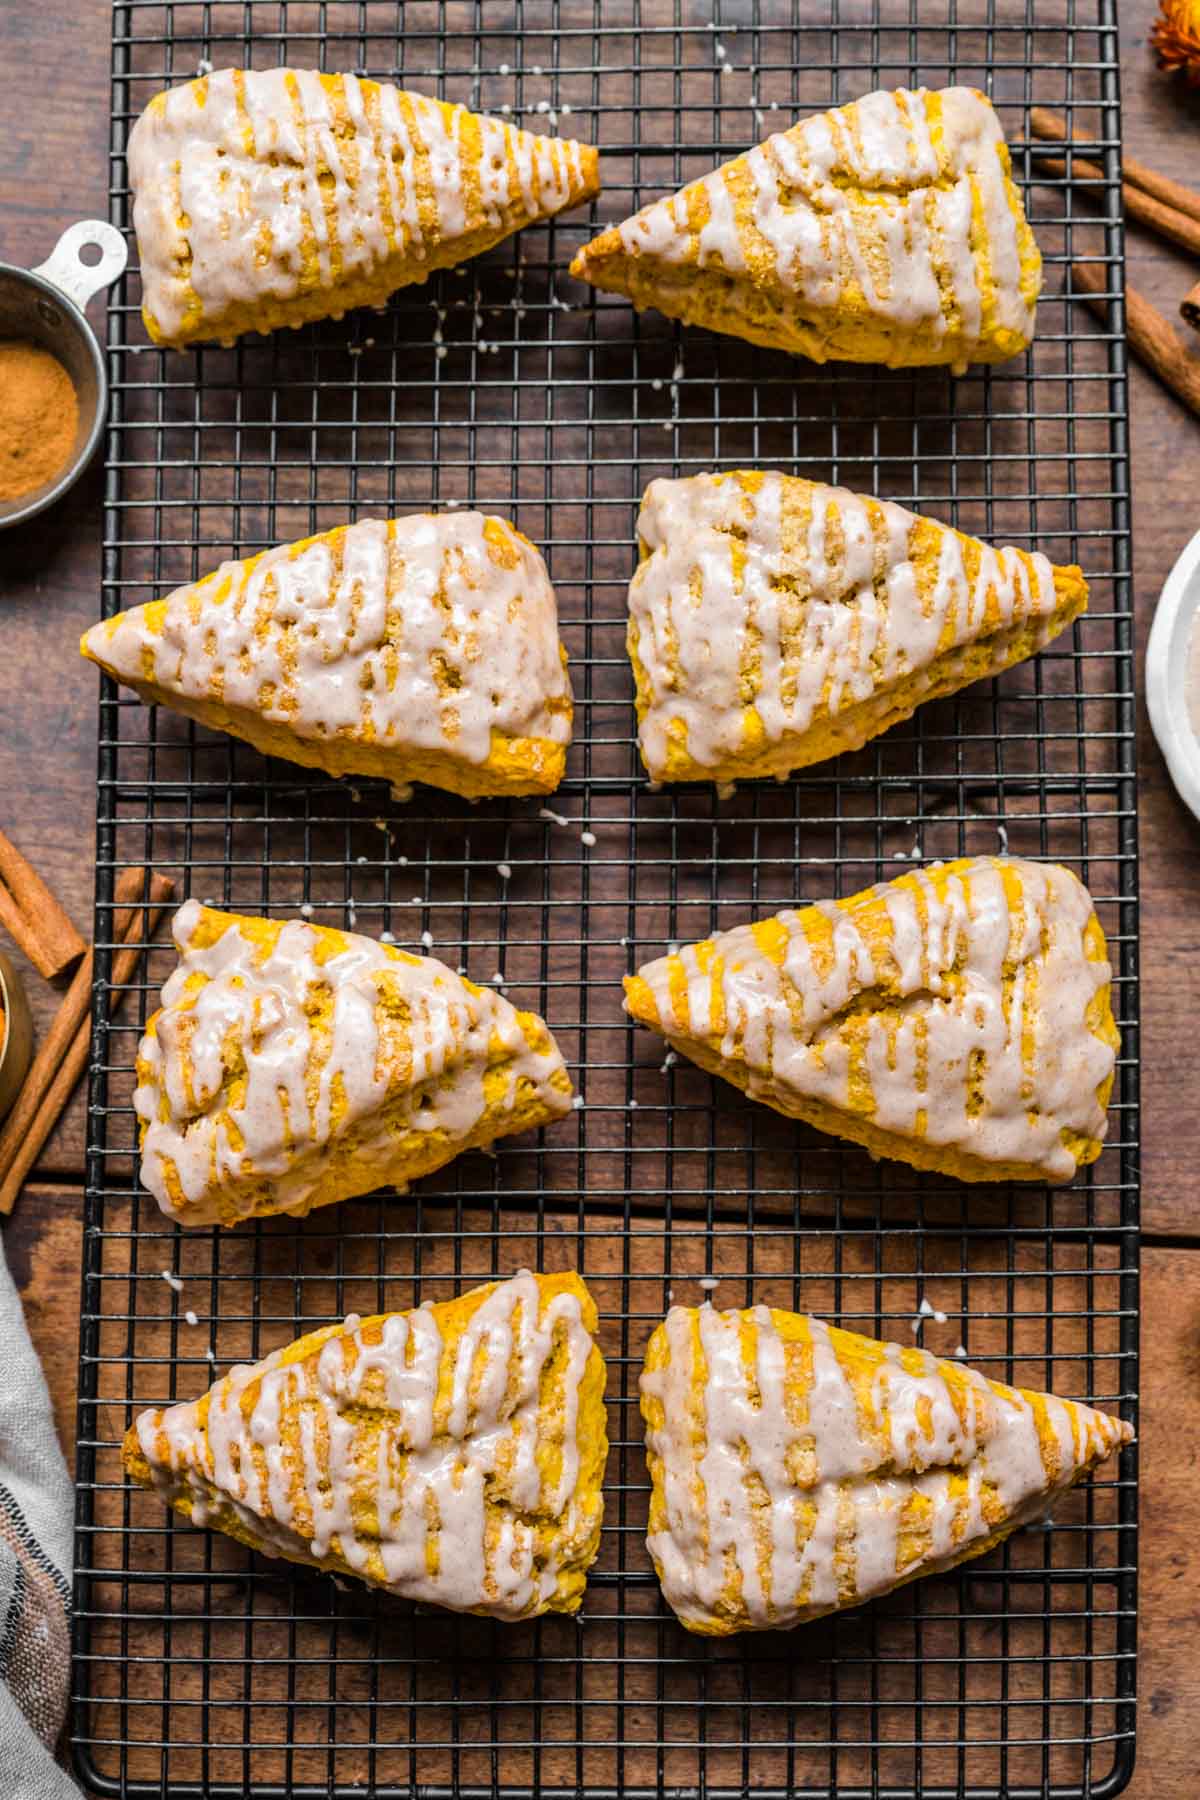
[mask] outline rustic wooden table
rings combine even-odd
[[[1141,748],[1144,1261],[1139,1762],[1130,1793],[1139,1800],[1191,1800],[1198,1790],[1193,1725],[1200,1703],[1200,1493],[1195,1484],[1200,1465],[1200,1219],[1193,1214],[1193,1172],[1200,1163],[1200,1111],[1187,1101],[1191,1072],[1182,1053],[1194,1027],[1200,945],[1200,828],[1177,801],[1143,718]],[[0,541],[6,675],[0,682],[0,820],[53,885],[83,929],[90,919],[95,771],[95,680],[75,654],[76,639],[99,608],[101,476],[96,467],[65,504]],[[36,264],[70,221],[107,211],[108,9],[43,0],[0,7],[0,118],[5,119],[5,181],[0,187],[0,260]],[[84,1110],[78,1097],[46,1149],[5,1235],[7,1253],[46,1366],[64,1446],[73,1447],[84,1146]],[[1175,556],[1196,528],[1200,425],[1135,364],[1132,378],[1135,563],[1139,640],[1144,643],[1157,592]],[[1155,73],[1146,42],[1155,0],[1122,0],[1126,149],[1164,172],[1195,183],[1200,162],[1200,98]],[[1129,279],[1169,314],[1197,273],[1187,260],[1135,228],[1129,238]],[[34,975],[28,985],[43,1030],[58,996]]]

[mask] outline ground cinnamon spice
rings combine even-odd
[[[0,501],[15,500],[43,486],[64,469],[74,450],[78,425],[78,398],[67,370],[52,353],[28,340],[0,340]]]

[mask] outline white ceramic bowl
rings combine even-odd
[[[1196,534],[1185,548],[1170,573],[1160,595],[1148,643],[1145,674],[1146,699],[1152,728],[1178,793],[1193,814],[1200,820],[1200,740],[1189,716],[1187,697],[1190,639],[1200,602],[1200,533]],[[1196,671],[1200,680],[1200,660]]]

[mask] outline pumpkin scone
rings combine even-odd
[[[823,902],[730,930],[646,965],[625,983],[627,1013],[665,1036],[673,1049],[778,1111],[865,1147],[871,1154],[972,1181],[1067,1181],[1101,1153],[1119,1036],[1112,1014],[1106,940],[1087,891],[1067,869],[1013,858],[984,857],[934,865],[836,902]]]
[[[640,1385],[651,1481],[648,1547],[668,1602],[689,1631],[712,1636],[797,1625],[884,1594],[911,1580],[977,1557],[1049,1511],[1060,1495],[1133,1437],[1130,1424],[1075,1401],[1000,1384],[959,1363],[829,1326],[817,1318],[760,1306],[742,1312],[675,1306],[650,1340]]]
[[[469,797],[552,793],[562,780],[574,709],[553,587],[538,549],[505,521],[472,511],[363,521],[222,566],[199,582],[95,624],[82,638],[81,653],[143,697],[249,742],[262,752],[336,775],[357,774],[388,779],[400,790],[416,780]]]
[[[1043,554],[994,547],[891,503],[775,472],[741,471],[653,481],[644,494],[638,525],[640,562],[629,589],[628,647],[634,672],[641,758],[656,782],[777,777],[859,747],[914,712],[919,704],[996,674],[1042,649],[1086,609],[1089,590],[1078,566],[1053,567]]]
[[[191,1522],[223,1532],[256,1550],[365,1581],[400,1597],[511,1621],[578,1609],[600,1540],[606,1455],[605,1364],[594,1341],[598,1312],[577,1273],[534,1275],[525,1271],[446,1302],[326,1327],[250,1366],[237,1366],[198,1400],[143,1412],[124,1437],[123,1462],[129,1479],[153,1490]]]
[[[189,900],[176,916],[172,931],[181,956],[139,1046],[134,1106],[141,1125],[141,1179],[166,1214],[184,1225],[212,1225],[278,1213],[297,1215],[389,1184],[399,1187],[440,1168],[463,1151],[551,1121],[571,1110],[571,1085],[559,1050],[544,1022],[434,960],[334,928],[223,913]]]
[[[584,202],[599,191],[597,151],[573,140],[541,136],[423,95],[347,75],[281,68],[220,70],[154,96],[129,134],[128,163],[143,290],[143,319],[153,342],[177,347],[343,315],[350,308],[382,305],[394,291],[482,253],[526,226]]]
[[[1042,261],[1017,191],[1000,123],[987,97],[973,89],[875,91],[848,105],[810,117],[599,235],[575,256],[572,274],[675,319],[812,359],[880,363],[893,367],[948,365],[959,374],[972,362],[995,363],[1020,354],[1033,337]]]

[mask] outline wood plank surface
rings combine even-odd
[[[1147,1232],[1200,1237],[1196,1170],[1200,1162],[1200,1110],[1180,1103],[1179,1075],[1200,989],[1200,827],[1177,797],[1153,738],[1143,703],[1139,704],[1139,807],[1142,859],[1141,968],[1143,1221]],[[1200,450],[1200,423],[1135,361],[1131,381],[1134,507],[1133,516],[1139,670],[1158,594],[1177,556],[1200,525],[1195,496]],[[1150,0],[1122,4],[1124,135],[1127,153],[1192,186],[1200,185],[1200,99],[1181,82],[1166,80],[1155,68],[1145,41],[1156,9]],[[1178,303],[1200,273],[1195,261],[1136,226],[1127,236],[1128,280],[1176,323],[1180,336],[1200,355],[1200,336],[1177,320]]]
[[[4,608],[6,672],[0,683],[0,824],[42,868],[83,930],[90,925],[94,823],[96,677],[75,654],[78,635],[99,611],[100,464],[54,511],[0,539],[0,603]],[[76,218],[106,212],[108,15],[104,8],[76,9],[63,0],[38,8],[25,1],[0,10],[0,116],[5,118],[10,177],[0,190],[0,260],[30,264],[44,259],[61,230]],[[1200,830],[1174,794],[1142,713],[1140,758],[1143,897],[1144,1222],[1148,1231],[1200,1235],[1191,1173],[1200,1155],[1200,1113],[1178,1110],[1169,1073],[1188,1032],[1198,978],[1194,970],[1200,923],[1194,899],[1200,885]],[[1131,379],[1138,644],[1144,643],[1158,590],[1196,523],[1194,471],[1200,425],[1135,362]],[[1200,136],[1200,102],[1182,86],[1156,74],[1145,41],[1154,10],[1151,0],[1128,0],[1122,24],[1126,140],[1130,153],[1183,181],[1193,177]],[[1135,227],[1128,240],[1130,280],[1171,313],[1196,273],[1186,257]],[[78,1099],[46,1151],[40,1172],[50,1177],[83,1173],[83,1113]],[[31,972],[29,990],[37,1024],[44,1029],[57,995]],[[64,59],[47,18],[70,17],[72,54]],[[34,90],[56,93],[48,116],[22,102]]]
[[[1141,1560],[1139,1662],[1138,1763],[1128,1793],[1132,1800],[1188,1800],[1197,1793],[1197,1754],[1193,1724],[1200,1711],[1200,1660],[1193,1651],[1200,1640],[1200,1555],[1200,1436],[1196,1431],[1196,1396],[1200,1391],[1200,1250],[1148,1246],[1144,1251],[1142,1309],[1144,1322],[1139,1460],[1141,1471],[1139,1526]]]
[[[100,613],[102,451],[86,475],[59,505],[25,525],[0,534],[0,615],[3,621],[3,659],[0,671],[0,825],[49,882],[84,935],[91,938],[95,823],[97,676],[77,654],[78,637]],[[0,261],[31,268],[46,260],[63,230],[78,218],[107,217],[109,9],[56,0],[49,6],[18,0],[0,7],[0,118],[3,123],[4,174],[0,179]],[[79,1095],[43,1153],[41,1172],[51,1176],[82,1175],[85,1137],[83,1105]],[[16,952],[40,1038],[67,983],[46,984]],[[103,331],[104,301],[95,299],[88,316]]]
[[[1194,1172],[1200,1164],[1200,1112],[1189,1100],[1200,943],[1200,830],[1176,798],[1142,719],[1144,1218],[1149,1239],[1145,1257],[1142,1464],[1142,1641],[1139,1768],[1129,1792],[1141,1800],[1190,1800],[1197,1788],[1193,1721],[1200,1710],[1200,1660],[1188,1652],[1199,1630],[1196,1392],[1200,1386],[1200,1233]],[[0,824],[35,861],[85,931],[90,921],[94,803],[95,679],[74,654],[78,633],[99,611],[99,467],[50,516],[0,538],[0,595],[5,627],[4,673],[0,680]],[[5,180],[0,185],[0,261],[42,261],[67,223],[106,210],[108,8],[64,0],[19,0],[0,8],[0,118],[4,119]],[[64,1443],[72,1444],[78,1319],[83,1115],[78,1099],[4,1235],[47,1369]],[[1195,498],[1200,426],[1137,365],[1132,373],[1134,509],[1139,641],[1144,640],[1160,583],[1200,519]],[[1126,0],[1121,28],[1127,149],[1162,171],[1195,184],[1200,172],[1200,99],[1156,74],[1145,42],[1154,9],[1151,0]],[[1129,236],[1129,278],[1170,314],[1198,271],[1187,259],[1136,229]],[[29,990],[40,1029],[54,1003],[53,992],[31,974]]]

